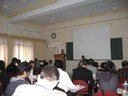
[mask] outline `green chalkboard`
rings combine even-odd
[[[66,43],[66,56],[67,60],[73,60],[73,42],[70,42]]]
[[[122,38],[112,38],[111,41],[111,59],[114,60],[119,60],[123,59],[123,49],[122,42]]]

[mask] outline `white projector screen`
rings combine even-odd
[[[104,25],[100,26],[92,27],[87,28],[79,29],[73,31],[73,54],[74,54],[73,58],[76,59],[81,59],[81,55],[85,55],[86,58],[101,59],[111,59],[110,48],[110,26],[108,25]]]

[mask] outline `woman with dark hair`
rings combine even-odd
[[[100,73],[99,78],[99,84],[100,88],[98,89],[103,90],[107,90],[111,91],[116,92],[117,90],[118,76],[117,76],[115,64],[111,61],[107,61],[106,64],[106,66],[104,66],[104,71]]]
[[[32,60],[30,62],[29,60],[29,64],[31,65],[30,75],[27,77],[30,79],[31,83],[32,84],[36,82],[37,80],[36,81],[38,73],[37,70],[35,62]]]
[[[18,69],[16,72],[16,76],[11,78],[10,81],[10,82],[5,91],[5,96],[12,96],[13,93],[18,86],[24,84],[28,84],[30,83],[25,80],[29,75],[29,74],[31,67],[28,62],[21,62],[23,63],[19,64]]]

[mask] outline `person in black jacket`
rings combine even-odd
[[[7,66],[6,71],[9,77],[10,78],[14,76],[16,76],[17,68],[18,70],[17,63],[17,58],[14,57],[14,59],[13,57],[11,63]]]
[[[92,89],[94,85],[93,79],[93,75],[91,71],[86,68],[87,63],[88,65],[88,60],[86,59],[81,60],[79,63],[81,63],[81,66],[75,69],[73,69],[72,81],[77,80],[83,80],[88,83],[88,88],[89,90],[88,89],[89,95],[90,96],[92,96]]]

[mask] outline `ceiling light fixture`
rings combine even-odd
[[[117,10],[117,6],[118,4],[117,0],[114,0],[115,5],[111,8],[114,10]]]
[[[50,21],[52,23],[55,21]]]
[[[5,0],[4,3],[3,7],[6,8],[8,8],[7,1],[8,0]]]
[[[20,0],[20,2],[26,3],[30,1],[28,0]]]
[[[116,7],[112,7],[113,10],[116,10],[118,8]]]

